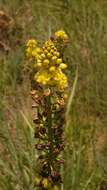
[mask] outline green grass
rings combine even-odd
[[[107,131],[106,127],[107,119],[107,60],[107,26],[106,22],[107,18],[107,4],[106,0],[65,0],[44,0],[46,1],[38,0],[23,1],[17,0],[1,0],[0,3],[1,7],[9,13],[14,19],[15,24],[8,34],[8,39],[2,39],[4,43],[8,43],[10,47],[10,52],[8,55],[4,52],[0,52],[1,57],[0,60],[0,99],[0,145],[1,158],[0,165],[1,169],[0,178],[0,190],[34,190],[33,185],[33,181],[36,171],[35,154],[32,148],[34,144],[32,132],[33,128],[32,119],[31,100],[29,94],[30,89],[29,74],[29,67],[25,60],[24,50],[27,39],[35,37],[41,43],[57,30],[62,28],[70,35],[70,43],[65,54],[65,58],[69,66],[68,71],[70,79],[71,92],[75,76],[77,66],[78,68],[78,79],[75,87],[72,105],[70,104],[68,116],[69,118],[69,122],[65,131],[67,141],[66,143],[65,156],[66,162],[62,172],[64,176],[64,190],[99,190],[100,185],[107,177],[106,155],[107,141]]]

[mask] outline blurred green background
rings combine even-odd
[[[35,153],[32,149],[34,144],[33,135],[33,130],[30,90],[30,84],[29,77],[30,67],[25,58],[25,49],[26,41],[31,38],[36,38],[40,44],[48,38],[53,33],[58,30],[62,29],[66,31],[70,38],[70,42],[65,54],[68,65],[68,71],[70,80],[71,92],[77,66],[78,68],[78,79],[75,91],[75,95],[70,110],[70,124],[65,128],[66,142],[65,156],[66,162],[64,168],[61,169],[64,177],[64,190],[103,190],[107,189],[107,104],[107,0],[21,0],[0,0],[0,152],[1,156],[0,165],[1,169],[0,176],[0,190],[34,190],[33,184],[36,173]]]

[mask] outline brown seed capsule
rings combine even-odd
[[[38,104],[32,104],[32,108],[37,108],[38,106]]]
[[[35,131],[34,138],[39,138],[39,134],[40,133],[36,132]]]
[[[99,190],[107,190],[107,182],[103,181],[100,186]]]
[[[45,156],[41,155],[37,158],[41,160],[45,158],[43,157]]]
[[[64,164],[65,162],[65,160],[63,158],[57,161],[61,164]]]
[[[49,88],[44,91],[44,96],[49,96],[51,92]]]
[[[35,119],[34,117],[33,121],[35,124],[40,124],[40,122],[39,118],[35,116]]]
[[[33,96],[36,94],[36,90],[33,90],[29,93]]]
[[[39,95],[37,94],[35,94],[34,98],[37,99],[39,98]]]
[[[64,144],[62,144],[64,143],[60,144],[60,150],[63,150],[64,148]]]
[[[50,148],[51,144],[49,141],[48,143],[47,143],[45,148],[48,149]]]
[[[39,131],[41,133],[39,134],[43,134],[42,135],[46,133],[46,129],[42,127],[41,127]]]
[[[43,144],[36,144],[35,147],[37,150],[43,150],[45,147],[45,145]]]
[[[42,167],[42,169],[40,173],[42,177],[48,177],[49,175],[49,167],[47,163],[44,163]]]
[[[57,147],[53,152],[53,154],[57,155],[61,152],[60,151]]]
[[[55,36],[53,35],[49,38],[53,41],[55,40]]]
[[[62,98],[58,100],[58,104],[61,106],[64,106],[65,104],[65,102],[63,98]]]
[[[60,174],[56,171],[52,171],[51,174],[51,178],[53,182],[57,182],[60,181],[61,183],[61,178]]]

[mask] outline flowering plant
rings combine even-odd
[[[66,101],[67,97],[66,92],[68,85],[68,80],[66,75],[63,71],[67,68],[67,64],[65,64],[63,59],[61,55],[62,55],[62,50],[65,44],[68,40],[68,35],[62,30],[57,32],[48,40],[47,40],[41,48],[37,47],[37,41],[33,39],[29,40],[27,43],[26,56],[32,61],[33,65],[33,84],[31,94],[32,98],[34,102],[32,106],[34,110],[34,122],[36,125],[35,130],[35,134],[36,142],[35,147],[38,151],[38,173],[35,179],[35,185],[38,189],[47,190],[59,190],[63,181],[60,172],[61,164],[63,164],[64,160],[62,157],[61,152],[64,148],[64,136],[63,131],[64,133],[65,109]]]

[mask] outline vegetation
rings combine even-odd
[[[107,143],[107,130],[106,132],[107,114],[107,55],[106,51],[107,41],[107,28],[106,24],[107,16],[107,4],[106,0],[48,0],[21,0],[0,0],[0,77],[1,75],[0,84],[0,156],[0,190],[38,190],[34,185],[37,172],[37,157],[38,153],[35,148],[34,130],[35,126],[33,122],[33,112],[31,107],[32,103],[30,94],[31,86],[31,78],[29,79],[31,75],[31,65],[26,59],[25,51],[26,47],[26,42],[30,39],[34,38],[38,40],[40,47],[55,31],[63,29],[68,35],[70,40],[63,57],[68,65],[67,70],[67,74],[69,77],[69,96],[68,103],[65,115],[66,117],[65,135],[66,139],[66,145],[63,154],[65,161],[64,165],[61,169],[61,174],[63,177],[63,184],[61,188],[65,190],[103,190],[107,188],[107,166],[106,161],[107,157],[106,153]]]

